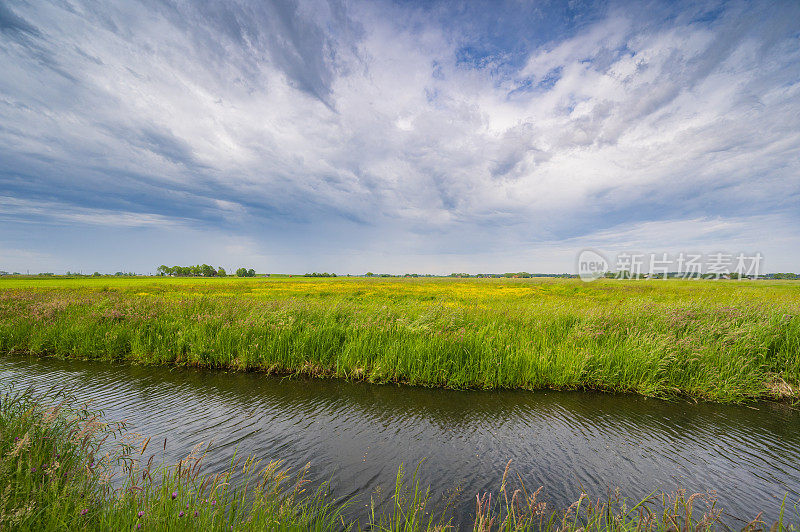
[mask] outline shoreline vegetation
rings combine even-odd
[[[7,530],[349,530],[402,531],[454,530],[446,509],[436,510],[429,503],[430,489],[421,489],[416,473],[409,476],[401,464],[393,493],[383,512],[373,508],[366,524],[347,520],[348,501],[332,500],[328,483],[311,490],[306,479],[307,468],[293,475],[281,468],[280,461],[264,464],[255,458],[233,459],[228,469],[213,475],[202,470],[203,452],[199,446],[174,466],[155,463],[149,440],[126,432],[124,424],[103,422],[102,412],[94,411],[62,393],[46,398],[6,388],[0,398],[0,485],[4,486],[0,503],[0,528]],[[473,530],[482,532],[536,530],[540,531],[727,530],[713,493],[654,493],[638,502],[624,499],[618,492],[596,500],[582,493],[567,510],[551,510],[540,498],[541,489],[532,492],[515,486],[507,467],[501,476],[498,493],[477,494]],[[795,531],[798,526],[792,522],[792,507],[784,500],[776,523],[766,523],[758,517],[745,523],[744,530]]]
[[[594,389],[659,397],[679,396],[721,402],[800,398],[800,284],[791,281],[599,280],[589,284],[573,279],[536,278],[530,279],[199,278],[152,278],[0,279],[0,353],[245,370],[460,389]]]

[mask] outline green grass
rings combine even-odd
[[[0,279],[0,352],[153,364],[191,365],[459,388],[591,388],[656,396],[684,395],[713,401],[734,402],[757,398],[800,397],[800,283],[788,281],[629,281],[601,280],[591,283],[559,279],[321,279],[287,278],[267,279],[138,278],[54,279]]]
[[[203,453],[196,449],[185,459],[170,468],[144,459],[147,444],[123,432],[123,425],[102,423],[99,412],[67,407],[75,402],[67,398],[53,406],[28,394],[7,391],[0,400],[0,530],[250,530],[332,530],[341,524],[341,505],[335,506],[327,500],[324,487],[307,494],[303,475],[289,476],[276,461],[264,466],[252,458],[233,462],[228,470],[213,475],[200,472]],[[232,482],[233,473],[240,473],[243,480],[235,486]]]
[[[453,529],[444,508],[436,511],[428,506],[430,490],[422,490],[415,474],[408,478],[402,465],[399,469],[395,489],[386,512],[372,514],[365,523],[346,521],[347,504],[326,496],[326,486],[308,491],[303,472],[290,476],[276,461],[263,465],[253,457],[233,461],[228,469],[215,475],[202,472],[203,453],[196,448],[187,458],[170,467],[147,460],[148,442],[125,433],[123,425],[103,423],[101,413],[71,406],[75,401],[63,396],[58,403],[8,389],[0,398],[0,530],[61,530],[318,530],[420,531]],[[661,531],[726,529],[712,494],[652,494],[639,502],[630,502],[613,492],[604,499],[592,499],[583,493],[567,510],[552,510],[538,498],[540,491],[528,492],[521,483],[513,487],[507,466],[497,494],[478,494],[473,529],[477,531],[594,531],[599,532],[656,530]],[[778,522],[771,527],[756,518],[747,525],[747,530],[794,531],[798,528],[786,518],[783,505]]]

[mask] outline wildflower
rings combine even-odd
[[[176,491],[172,493],[171,498],[174,500],[177,496],[178,495],[177,491]]]
[[[194,517],[198,517],[198,512],[196,509],[194,512]]]
[[[88,513],[88,509],[82,509],[81,511],[81,515],[84,516]]]
[[[216,503],[216,500],[212,500],[211,504],[213,507]]]
[[[36,467],[33,467],[32,470],[32,472],[36,472],[37,471]]]
[[[142,523],[138,523],[136,527],[137,530],[140,530],[142,525],[140,524]]]
[[[184,515],[184,511],[181,510],[179,513],[179,517],[183,517]]]
[[[190,505],[188,502],[186,505],[187,510],[188,508],[189,510]]]
[[[143,517],[144,513],[145,512],[140,510],[138,513],[138,517],[140,518]]]

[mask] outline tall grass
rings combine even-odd
[[[327,500],[324,487],[306,494],[303,474],[291,476],[275,462],[264,465],[254,459],[234,460],[227,471],[215,475],[201,473],[203,453],[197,448],[185,459],[170,467],[142,460],[147,444],[140,445],[125,432],[123,425],[100,422],[100,413],[83,408],[68,408],[73,401],[66,399],[52,407],[28,394],[9,391],[2,396],[0,409],[0,530],[220,530],[243,529],[276,530],[331,530],[341,525],[340,508]],[[235,472],[244,480],[234,485],[232,479]]]
[[[591,388],[638,393],[651,396],[684,395],[727,403],[762,397],[800,397],[800,283],[751,281],[625,281],[601,280],[588,284],[575,280],[417,280],[318,279],[151,279],[0,281],[0,352],[161,364],[195,365],[458,388]]]
[[[401,465],[389,508],[379,514],[374,509],[365,523],[346,520],[346,505],[327,496],[326,485],[309,491],[304,472],[290,476],[276,461],[264,465],[252,457],[233,461],[228,469],[218,474],[206,474],[201,469],[204,454],[197,448],[185,459],[170,467],[145,459],[149,440],[142,441],[125,433],[123,425],[103,422],[99,412],[66,406],[75,402],[67,398],[54,405],[46,400],[11,390],[0,396],[0,530],[318,530],[358,530],[408,532],[455,529],[446,515],[446,507],[437,513],[429,507],[430,489],[421,488],[416,472],[409,478]],[[507,466],[496,497],[491,494],[477,494],[473,530],[481,532],[522,531],[677,531],[725,529],[712,494],[654,494],[630,505],[616,491],[603,500],[582,495],[566,510],[551,510],[538,498],[542,489],[529,493],[521,482],[512,488]],[[747,530],[797,531],[782,509],[779,520],[770,525],[757,518],[746,525]]]

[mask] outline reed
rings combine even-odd
[[[711,401],[736,402],[758,398],[800,398],[800,283],[788,281],[632,281],[600,280],[589,284],[576,280],[542,279],[405,280],[401,279],[199,279],[145,278],[112,280],[100,279],[0,280],[0,352],[153,364],[188,365],[455,388],[575,389],[588,388],[656,396],[683,395]]]

